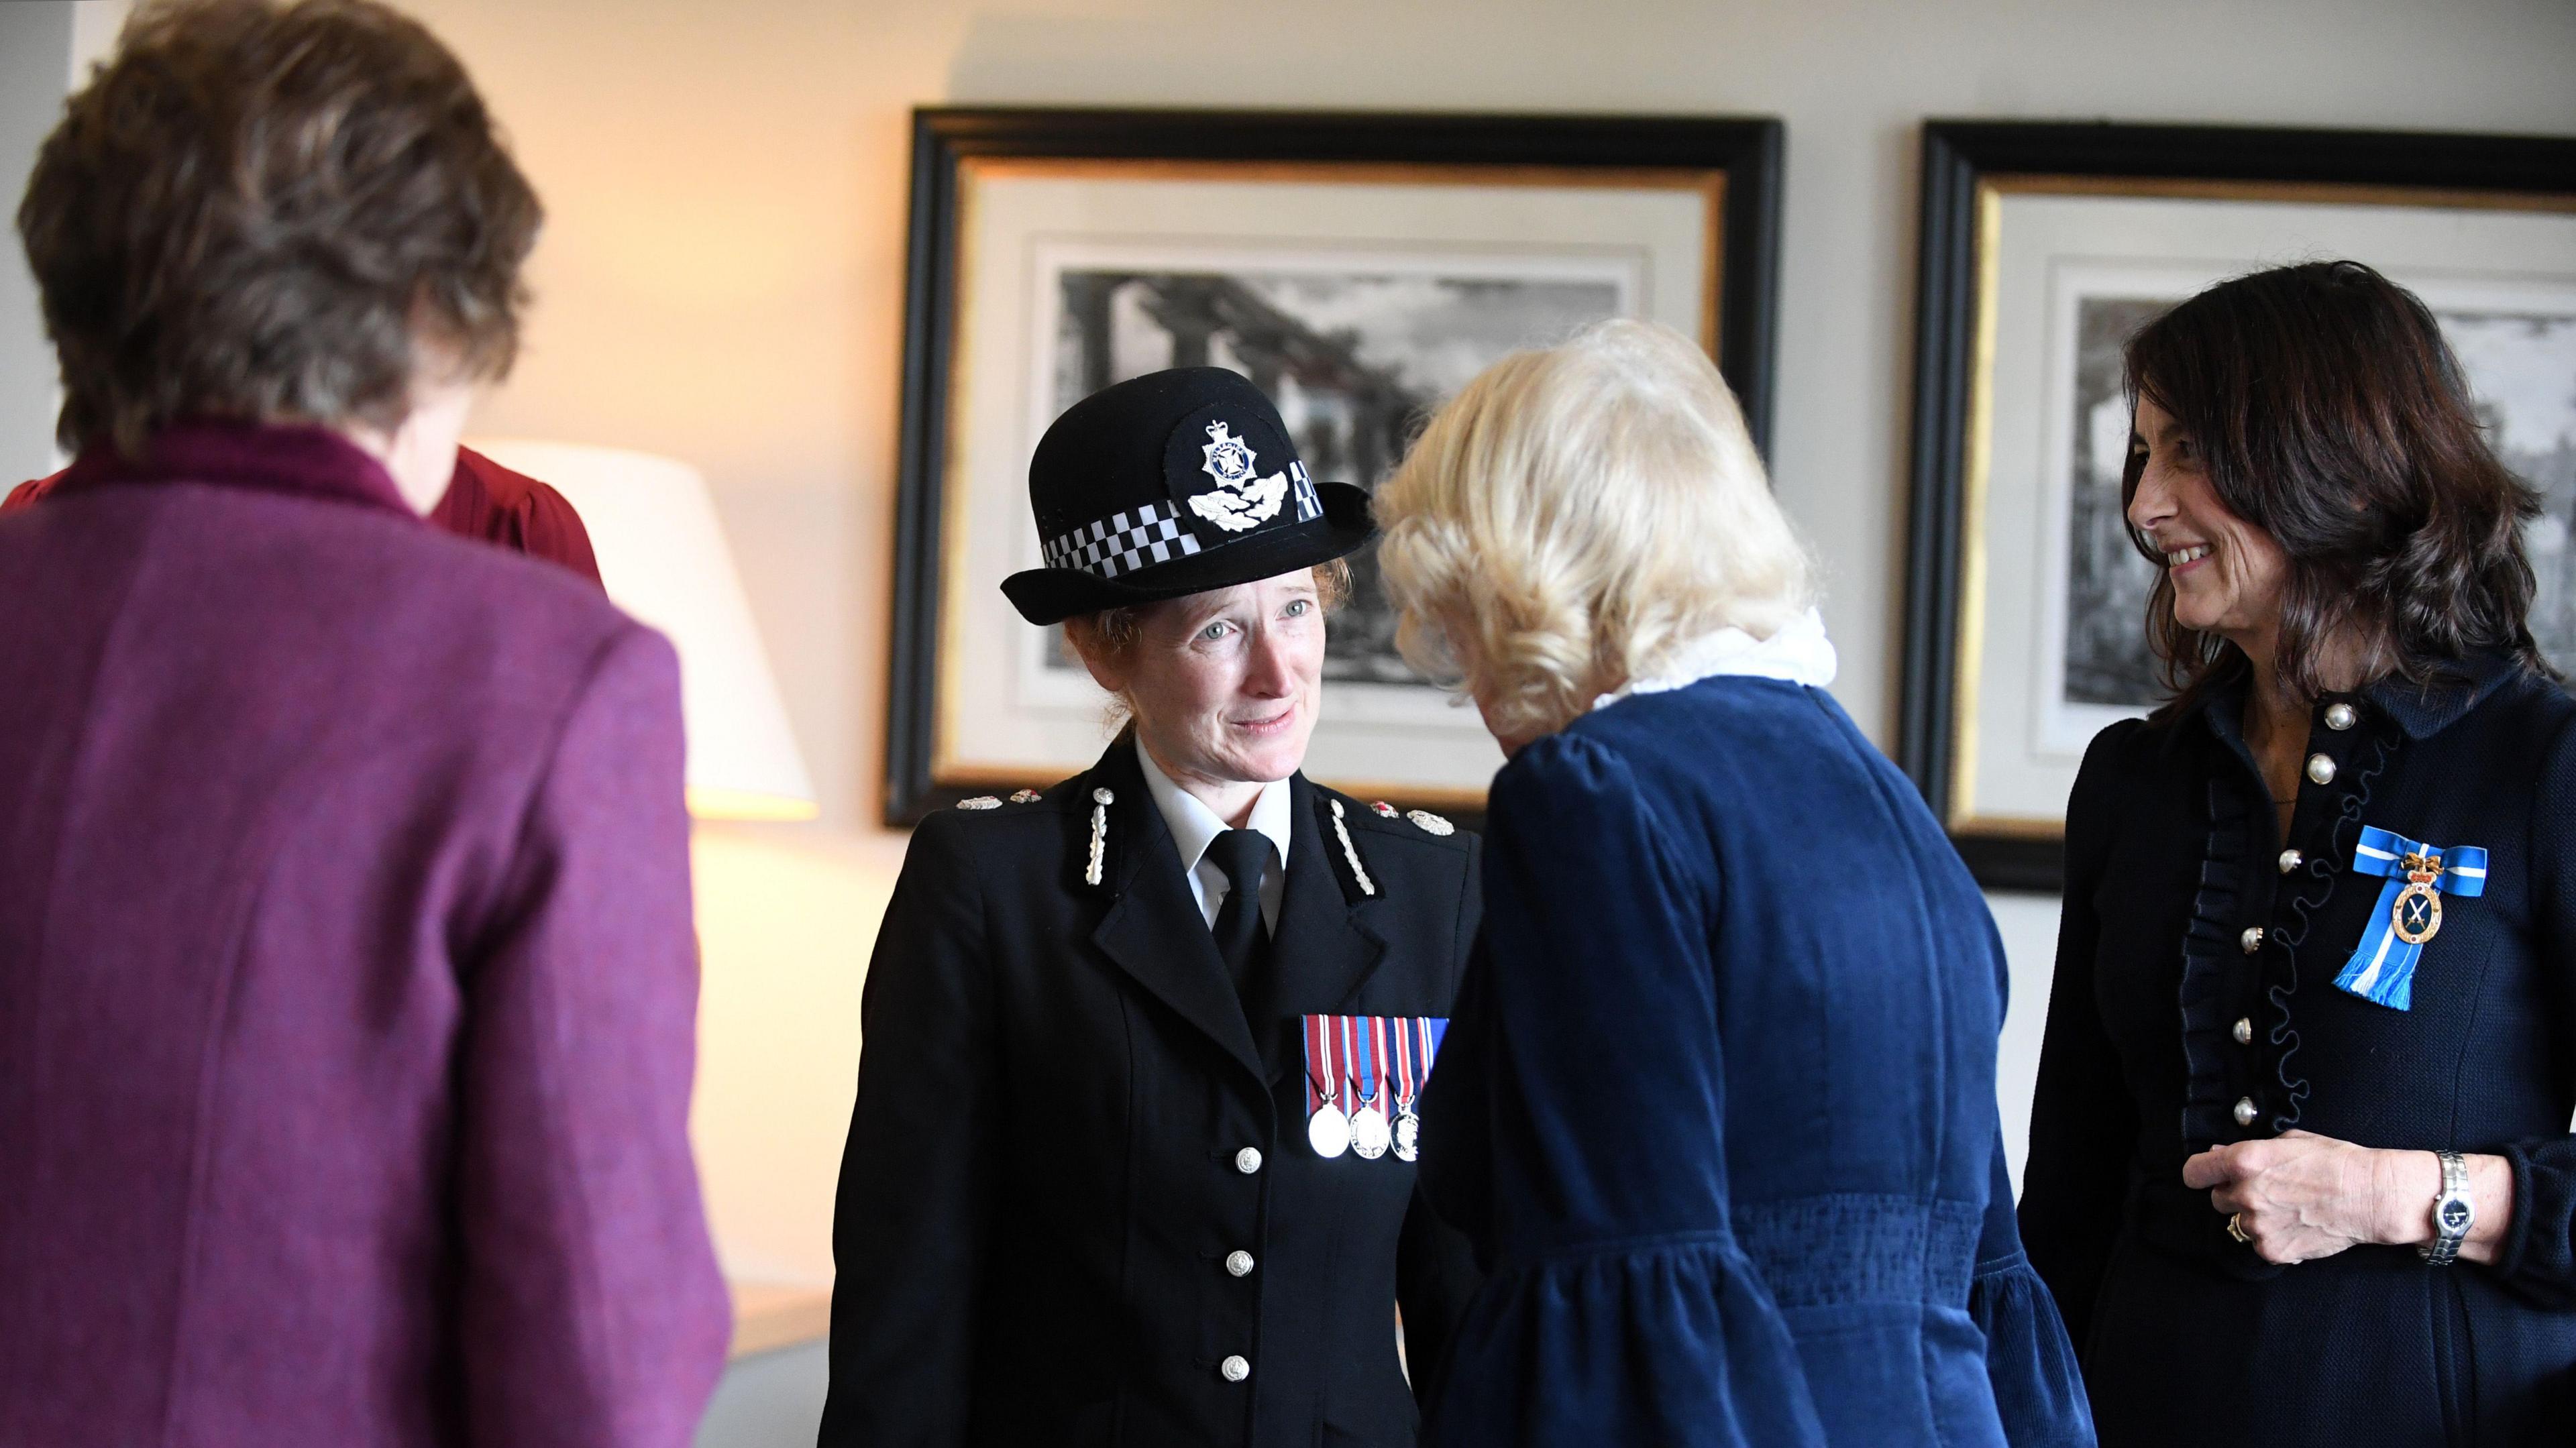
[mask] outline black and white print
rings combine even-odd
[[[1373,489],[1390,474],[1430,412],[1484,368],[1515,349],[1553,344],[1586,324],[1624,314],[1629,301],[1618,281],[1597,277],[1447,275],[1353,270],[1126,270],[1094,268],[1060,270],[1053,401],[1058,412],[1101,388],[1149,372],[1177,366],[1223,365],[1247,376],[1279,409],[1309,476]],[[1396,617],[1380,586],[1373,546],[1352,558],[1353,597],[1329,629],[1325,677],[1333,681],[1419,687],[1428,684],[1396,651]],[[1046,649],[1050,668],[1077,668],[1057,635]]]

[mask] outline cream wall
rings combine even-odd
[[[1802,0],[1674,0],[1630,5],[1312,0],[1301,6],[1123,0],[855,4],[817,0],[419,0],[411,6],[462,53],[510,129],[553,217],[533,269],[539,302],[521,370],[481,413],[487,431],[633,446],[690,460],[710,476],[825,807],[819,826],[703,829],[697,851],[706,964],[697,1139],[718,1237],[736,1271],[825,1277],[831,1195],[856,1058],[858,982],[903,840],[874,826],[882,728],[909,107],[929,102],[1758,113],[1783,117],[1788,133],[1775,469],[1781,495],[1829,561],[1828,620],[1843,650],[1842,701],[1882,741],[1890,735],[1898,633],[1917,121],[1931,114],[2576,132],[2576,7],[2565,0]],[[2054,921],[2049,902],[1997,900],[2020,989],[2005,1052],[2006,1122],[2018,1133]]]

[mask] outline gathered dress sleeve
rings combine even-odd
[[[1685,1448],[1794,1448],[1823,1441],[1795,1348],[1777,1309],[1730,1235],[1723,1151],[1723,1070],[1711,945],[1719,886],[1676,867],[1663,826],[1620,757],[1580,735],[1554,735],[1526,746],[1495,780],[1487,819],[1484,940],[1425,1102],[1423,1168],[1435,1205],[1474,1235],[1489,1276],[1452,1344],[1446,1383],[1427,1424],[1428,1443],[1496,1448],[1643,1442]]]
[[[2513,1142],[2463,1147],[2502,1155],[2511,1166],[2514,1190],[2513,1213],[2492,1270],[2511,1291],[2549,1308],[2576,1308],[2576,1137],[2555,1133]],[[2576,725],[2562,729],[2547,752],[2532,816],[2531,856],[2537,957],[2562,1043],[2576,1047]]]
[[[2020,1234],[2030,1263],[2050,1289],[2071,1340],[2080,1346],[2089,1336],[2095,1299],[2119,1228],[2137,1131],[2136,1109],[2120,1072],[2119,1060],[2099,1013],[2094,980],[2100,926],[2092,902],[2108,856],[2111,822],[2102,798],[2115,740],[2135,723],[2114,725],[2094,740],[2074,787],[2068,810],[2065,882],[2052,985],[2035,1090],[2019,1214]]]

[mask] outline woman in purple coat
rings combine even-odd
[[[145,10],[42,148],[18,219],[65,381],[60,438],[78,460],[42,506],[0,517],[0,1438],[14,1444],[685,1445],[723,1359],[728,1323],[685,1136],[695,988],[674,655],[572,573],[433,531],[420,515],[448,483],[470,387],[509,363],[539,209],[458,63],[417,25],[373,4],[228,2]]]

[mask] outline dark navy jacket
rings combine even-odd
[[[830,1390],[820,1441],[859,1448],[1312,1447],[1317,1444],[1410,1445],[1419,1416],[1396,1349],[1399,1299],[1414,1382],[1427,1388],[1475,1278],[1466,1245],[1420,1205],[1413,1167],[1393,1157],[1319,1159],[1307,1145],[1300,1052],[1257,1041],[1126,738],[1096,766],[1031,801],[936,814],[918,827],[877,944],[863,998],[863,1058],[837,1203]],[[1477,918],[1476,838],[1381,816],[1298,776],[1288,870],[1273,946],[1277,996],[1266,1029],[1293,1034],[1303,1013],[1447,1017]],[[1086,881],[1095,789],[1111,793],[1101,884]],[[1331,825],[1335,800],[1368,880],[1362,884]],[[1222,1372],[1229,1356],[1250,1365],[1241,1382]],[[1252,1255],[1247,1275],[1227,1269],[1234,1251]]]
[[[2080,1344],[2105,1444],[2516,1444],[2576,1442],[2576,1159],[2567,1126],[2576,1105],[2576,706],[2558,686],[2494,656],[2468,661],[2465,680],[2427,693],[2396,681],[2316,704],[2308,748],[2334,765],[2327,783],[2304,779],[2286,841],[2241,734],[2241,693],[2228,688],[2169,724],[2115,724],[2089,750],[2069,809],[2067,889],[2021,1215],[2031,1257],[2060,1300]],[[2512,1228],[2495,1265],[2429,1266],[2408,1247],[2365,1246],[2285,1269],[2230,1240],[2207,1195],[2181,1185],[2182,1162],[2197,1149],[2299,1129],[2377,1148],[2499,1153],[2513,1165]],[[2379,911],[2383,880],[2351,869],[2361,827],[2377,826],[2429,845],[2488,850],[2485,893],[2446,900],[2442,928],[2424,947],[2404,1012],[2349,994],[2332,983]],[[2349,728],[2331,727],[2338,702],[2356,711]]]
[[[1768,678],[1720,677],[1603,707],[1520,751],[1494,782],[1486,839],[1486,925],[1424,1112],[1426,1184],[1438,1209],[1470,1230],[1489,1276],[1461,1328],[1427,1437],[1455,1448],[1622,1444],[1762,1448],[2090,1443],[2074,1360],[2053,1308],[2021,1257],[2001,1151],[1993,1077],[2007,975],[1984,900],[1915,791],[1822,691]]]

